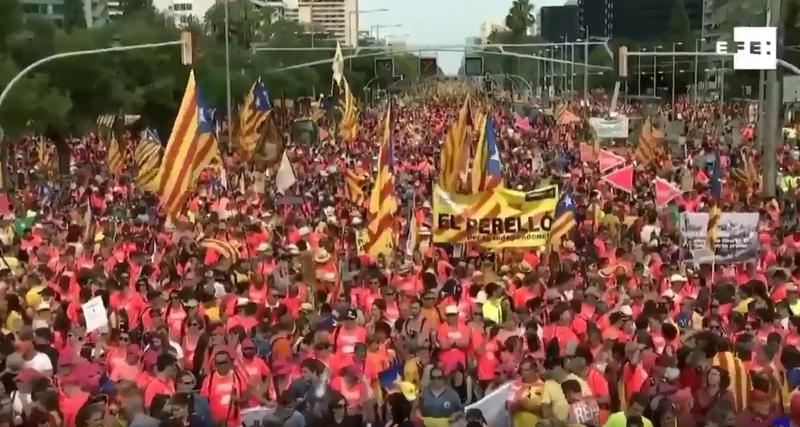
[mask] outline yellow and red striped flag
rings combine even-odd
[[[359,169],[347,169],[344,175],[346,186],[346,191],[348,199],[354,204],[358,206],[363,206],[366,197],[362,188],[363,183],[366,181],[366,174]]]
[[[212,238],[205,238],[199,242],[199,246],[208,249],[212,250],[221,256],[235,262],[239,259],[241,255],[237,245],[231,242],[230,241]]]
[[[663,132],[653,126],[649,116],[644,122],[640,130],[634,156],[640,164],[647,165],[657,166],[667,155],[664,145],[665,136]]]
[[[721,217],[721,210],[717,204],[715,203],[711,208],[709,212],[709,219],[707,225],[707,232],[708,246],[711,251],[715,253],[718,238],[719,224]]]
[[[352,141],[356,139],[358,134],[358,117],[359,113],[357,107],[357,102],[351,91],[350,87],[346,79],[342,77],[342,84],[344,92],[344,102],[340,101],[340,105],[344,115],[338,125],[338,133],[340,138],[345,141]]]
[[[246,95],[239,116],[239,148],[245,161],[249,161],[252,158],[262,134],[272,107],[267,90],[260,78],[253,83],[253,85]]]
[[[193,189],[200,174],[210,163],[217,147],[213,130],[213,119],[211,111],[203,102],[192,71],[189,76],[184,96],[169,139],[159,171],[157,193],[160,197],[163,207],[169,218],[176,218],[181,210],[189,193]]]
[[[369,256],[376,257],[381,254],[386,255],[391,254],[395,248],[394,239],[394,214],[397,209],[397,202],[395,196],[393,168],[394,164],[394,156],[391,117],[391,104],[387,110],[386,117],[384,121],[383,139],[378,160],[378,167],[369,205],[370,221],[367,228],[368,238],[365,247],[365,251]]]
[[[463,171],[464,160],[469,154],[465,143],[469,114],[469,97],[467,97],[459,113],[456,121],[452,125],[448,133],[441,151],[440,160],[440,169],[439,186],[446,191],[451,192],[458,192],[460,187],[461,175]]]
[[[106,164],[110,172],[116,175],[120,175],[122,173],[124,166],[124,156],[119,144],[116,138],[112,138],[109,143],[106,160]]]
[[[157,135],[151,129],[143,131],[141,139],[134,153],[134,161],[137,169],[136,184],[139,187],[147,191],[155,191],[159,169],[161,161],[161,156],[163,149]]]

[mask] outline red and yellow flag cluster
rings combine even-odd
[[[358,135],[358,123],[359,113],[357,107],[357,102],[346,79],[343,76],[342,81],[342,86],[344,93],[344,100],[339,102],[343,112],[343,116],[338,125],[338,136],[344,141],[352,141],[356,139]]]
[[[108,147],[106,161],[107,166],[109,170],[112,174],[119,175],[123,172],[125,162],[123,150],[121,148],[119,143],[113,136]]]
[[[204,104],[200,93],[195,81],[194,73],[191,71],[183,98],[170,136],[159,171],[158,178],[157,193],[168,217],[175,218],[180,212],[189,193],[194,187],[201,173],[211,162],[218,150],[213,128],[211,111]]]
[[[392,137],[391,104],[387,109],[386,116],[383,122],[383,140],[381,144],[376,177],[372,191],[369,206],[370,219],[367,229],[368,238],[364,248],[368,256],[376,257],[381,254],[386,255],[391,254],[395,248],[394,235],[394,214],[397,209],[397,202],[395,197],[394,178],[394,150]]]
[[[359,169],[347,169],[344,174],[347,197],[352,203],[358,206],[363,206],[366,198],[362,187],[367,177],[365,173]]]
[[[146,131],[143,135],[141,140],[134,153],[134,161],[137,168],[136,185],[148,191],[155,191],[156,187],[163,149],[157,137],[151,132]]]
[[[667,154],[664,146],[665,136],[663,132],[653,126],[649,116],[644,122],[640,130],[638,140],[637,146],[635,150],[634,155],[638,162],[643,165],[658,166],[662,160],[666,158]]]
[[[445,190],[449,192],[458,192],[461,186],[462,174],[466,174],[466,168],[469,157],[469,148],[466,142],[466,138],[469,115],[469,97],[464,102],[456,121],[457,122],[453,123],[446,137],[440,156],[440,170],[439,185]]]

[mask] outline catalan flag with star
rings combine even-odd
[[[177,217],[184,205],[189,193],[195,186],[200,173],[209,166],[216,152],[217,148],[214,132],[212,112],[204,103],[192,70],[189,76],[185,92],[159,169],[157,191],[164,209],[169,218]]]
[[[390,254],[394,249],[394,214],[397,209],[397,202],[395,197],[394,178],[394,148],[392,134],[391,103],[387,110],[384,122],[383,138],[378,159],[378,165],[376,177],[372,191],[369,206],[370,219],[367,229],[368,240],[365,246],[365,251],[369,256],[376,257],[381,254]]]
[[[554,220],[551,227],[548,247],[560,245],[562,240],[571,230],[577,226],[576,211],[576,207],[571,188],[568,188],[562,195],[559,200],[556,207]]]
[[[239,149],[245,161],[249,161],[253,156],[272,108],[267,89],[260,78],[253,83],[251,88],[246,95],[239,116]]]

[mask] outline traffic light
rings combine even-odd
[[[627,65],[628,57],[628,50],[627,46],[620,46],[618,50],[618,76],[624,78],[628,77],[628,63]]]
[[[379,79],[383,81],[391,81],[391,79],[394,74],[394,63],[393,58],[380,58],[375,60],[374,64],[375,66],[375,76]]]
[[[479,56],[466,56],[464,60],[464,71],[467,76],[480,76],[484,75],[484,65],[483,58]]]
[[[437,59],[434,57],[423,57],[419,59],[420,63],[420,74],[427,77],[434,76],[438,74],[438,70]]]

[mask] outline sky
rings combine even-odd
[[[467,37],[475,37],[479,35],[481,23],[487,21],[503,22],[513,0],[359,0],[359,7],[362,11],[386,8],[389,12],[364,13],[360,15],[360,30],[365,31],[376,25],[402,25],[397,28],[382,28],[380,32],[381,38],[385,35],[408,35],[405,39],[407,44],[416,46],[423,45],[463,44]],[[438,52],[437,56],[439,65],[446,74],[456,74],[461,64],[463,54],[458,52]],[[532,3],[537,7],[565,4],[565,0],[533,0]]]

